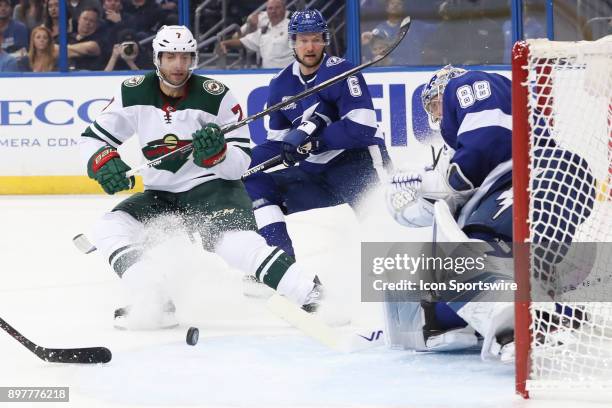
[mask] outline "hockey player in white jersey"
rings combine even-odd
[[[264,283],[297,304],[313,309],[318,301],[318,286],[299,269],[294,259],[279,248],[269,246],[258,233],[250,199],[240,178],[250,164],[249,134],[246,126],[223,135],[219,126],[242,120],[242,109],[226,85],[216,80],[192,74],[197,64],[197,44],[191,32],[185,26],[163,26],[153,41],[155,72],[127,79],[109,104],[90,126],[84,131],[80,140],[80,149],[89,177],[97,181],[108,195],[132,188],[135,179],[125,177],[129,168],[116,149],[136,133],[142,153],[147,160],[153,160],[185,144],[193,142],[193,154],[174,154],[153,167],[143,170],[144,192],[132,195],[103,216],[95,225],[92,238],[97,247],[133,295],[129,305],[116,311],[116,326],[129,328],[142,327],[155,328],[175,325],[174,306],[164,289],[165,275],[149,257],[143,241],[144,223],[157,217],[170,214],[179,216],[191,231],[200,232],[206,249],[217,253],[231,266]],[[131,321],[129,316],[139,316],[139,321]]]

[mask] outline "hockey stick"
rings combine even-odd
[[[0,327],[4,330],[16,340],[41,359],[47,362],[58,363],[72,363],[89,364],[106,363],[112,360],[112,354],[110,350],[104,347],[74,348],[47,348],[39,346],[32,342],[21,334],[4,320],[0,317]]]
[[[72,238],[73,243],[76,247],[80,251],[85,254],[88,254],[97,250],[96,246],[92,244],[89,240],[85,235],[81,233]]]
[[[269,298],[266,304],[267,308],[275,315],[284,320],[310,337],[316,340],[335,351],[343,353],[350,353],[384,345],[384,341],[383,330],[378,328],[360,334],[359,332],[347,332],[332,328],[315,315],[308,313],[293,303],[283,296],[276,294]]]
[[[435,147],[432,145],[430,145],[431,149],[432,157],[432,166],[434,170],[436,168],[440,158],[441,154],[444,149],[444,146],[443,146],[439,149],[437,155],[435,152]]]
[[[223,126],[221,130],[223,134],[229,133],[271,113],[279,110],[306,97],[318,92],[362,70],[379,62],[386,57],[396,48],[406,35],[410,27],[411,21],[410,17],[406,17],[402,22],[397,37],[393,43],[378,57],[369,62],[359,65],[335,77],[329,79],[317,85],[298,94],[288,98],[262,111],[235,123]],[[126,177],[130,177],[138,173],[145,168],[150,168],[159,164],[169,157],[181,152],[189,152],[192,148],[192,144],[190,143],[165,154],[154,160],[148,162],[127,172]],[[280,155],[267,161],[255,167],[261,171],[274,166],[280,163]],[[245,175],[253,174],[250,168]],[[267,164],[268,167],[261,168],[262,164]]]

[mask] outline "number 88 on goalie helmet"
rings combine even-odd
[[[435,122],[439,122],[440,118],[435,108],[441,104],[444,91],[449,81],[466,73],[467,71],[463,69],[454,67],[451,65],[447,65],[435,72],[428,82],[423,88],[421,94],[421,101],[424,109],[432,118]]]
[[[170,87],[175,88],[179,88],[183,86],[191,76],[193,70],[197,68],[198,60],[198,54],[197,43],[189,29],[186,26],[173,25],[169,26],[161,26],[152,42],[153,48],[153,62],[156,68],[156,72],[161,81]],[[190,53],[192,57],[190,66],[188,67],[189,72],[185,80],[179,84],[170,83],[161,71],[161,55],[163,52],[176,53]]]

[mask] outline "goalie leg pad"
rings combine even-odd
[[[465,322],[455,319],[447,320],[443,318],[438,321],[435,315],[436,302],[385,302],[385,327],[388,345],[392,348],[421,351],[451,351],[467,349],[477,345],[478,340],[473,329],[465,326]],[[444,324],[455,324],[456,322],[459,326],[449,327]]]
[[[428,337],[425,343],[428,351],[436,351],[438,352],[464,350],[477,346],[478,340],[474,330],[471,327],[467,326],[466,327],[453,329]]]
[[[423,333],[427,349],[431,351],[451,351],[467,349],[476,346],[478,341],[474,330],[450,308],[444,302],[432,302],[422,301],[421,305],[426,323],[423,327]]]
[[[484,360],[492,360],[500,358],[500,352],[503,346],[498,339],[502,337],[506,338],[505,334],[514,330],[514,304],[511,302],[467,302],[456,312],[483,336],[484,340],[481,352],[481,358]]]
[[[503,302],[485,301],[490,296],[496,295],[487,293],[482,293],[478,296],[480,301],[475,301],[463,303],[454,303],[450,304],[460,317],[464,320],[474,329],[482,335],[484,339],[481,356],[484,360],[493,359],[498,359],[502,347],[496,338],[499,334],[514,330],[514,308],[512,302]],[[452,216],[448,207],[444,201],[437,201],[434,207],[435,220],[434,233],[434,241],[439,242],[485,242],[469,238],[459,227]],[[494,268],[489,272],[511,280],[511,276],[504,276],[504,274],[513,269],[506,264],[511,258],[489,256],[487,265]]]
[[[460,229],[451,212],[451,210],[445,201],[439,200],[434,205],[434,233],[433,242],[454,242],[458,243],[469,242],[470,238]]]

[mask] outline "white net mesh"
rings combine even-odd
[[[574,43],[529,40],[528,78],[530,138],[529,219],[530,242],[536,243],[531,252],[530,262],[532,302],[530,310],[532,319],[531,370],[527,386],[529,390],[552,388],[612,388],[612,303],[604,301],[612,299],[612,244],[601,244],[612,241],[612,198],[610,189],[612,167],[612,35],[599,41]]]

